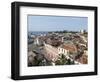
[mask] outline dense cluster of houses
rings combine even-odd
[[[83,30],[80,34],[80,32],[76,33],[58,33],[52,32],[45,35],[41,35],[35,36],[32,35],[33,42],[32,44],[33,46],[38,45],[37,49],[38,48],[42,48],[36,52],[40,53],[38,52],[42,53],[42,54],[44,58],[45,59],[48,61],[52,61],[53,66],[56,60],[57,62],[58,57],[59,59],[59,54],[61,54],[65,55],[66,58],[72,60],[70,61],[74,61],[74,64],[86,64],[88,63],[88,59],[87,44],[87,33],[84,33]],[[32,49],[35,50],[35,48]]]

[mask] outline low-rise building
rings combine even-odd
[[[62,54],[67,55],[69,52],[70,51],[63,47],[58,47],[58,54]]]
[[[58,47],[58,53],[61,54],[66,54],[64,55],[72,54],[77,52],[77,49],[75,45],[73,44],[62,44],[62,45]]]

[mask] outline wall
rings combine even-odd
[[[15,1],[13,0],[1,0],[0,3],[0,82],[12,82],[14,81],[10,79],[11,65],[11,35],[10,37],[11,33],[11,2]],[[98,11],[100,8],[100,0],[19,0],[22,1],[34,2],[49,3],[65,4],[80,5],[85,5],[94,6],[98,6]],[[26,82],[42,82],[40,81],[48,82],[46,81],[51,82],[53,81],[58,82],[56,81],[61,82],[59,81],[64,82],[74,82],[72,81],[79,82],[88,82],[86,81],[90,82],[92,81],[99,82],[100,75],[96,76],[92,76],[76,77],[60,78],[47,79],[31,80],[26,80]],[[98,21],[100,21],[100,16],[98,16]],[[97,42],[100,42],[100,37],[99,36],[99,41]],[[100,47],[100,43],[99,44],[99,49]],[[98,57],[99,59],[100,57],[100,55]],[[99,13],[97,14],[100,14],[100,10]],[[98,35],[100,35],[100,32],[99,33]],[[99,54],[100,54],[100,51],[99,50]],[[100,31],[100,28],[98,30]],[[99,63],[100,61],[100,60],[98,61]],[[100,23],[99,25],[98,28],[100,25]],[[100,69],[100,64],[99,67]],[[100,71],[99,72],[100,74]]]

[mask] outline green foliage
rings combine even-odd
[[[38,56],[35,56],[33,62],[28,66],[44,66],[46,62],[43,62],[43,58],[39,59],[41,58],[38,58]]]
[[[55,63],[57,65],[65,65],[67,61],[67,60],[64,54],[59,54],[59,58],[58,59]]]
[[[57,65],[70,65],[75,64],[73,60],[72,62],[69,58],[68,60],[64,54],[59,54],[59,58],[58,59],[55,63]]]

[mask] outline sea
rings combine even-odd
[[[29,35],[39,35],[44,34],[48,34],[48,31],[32,31],[27,33],[29,33]]]

